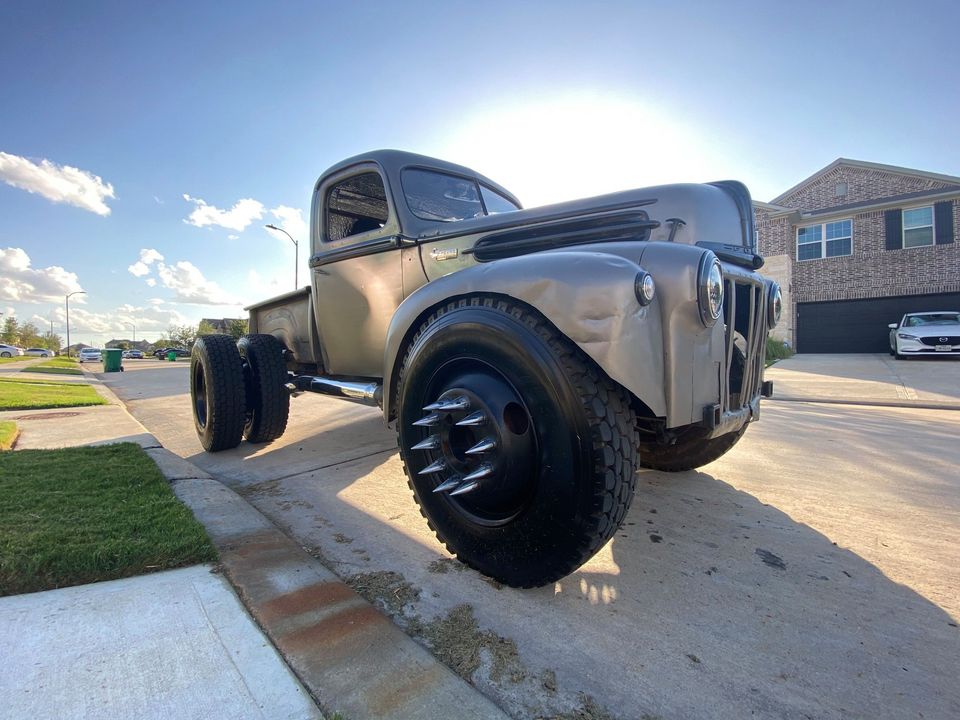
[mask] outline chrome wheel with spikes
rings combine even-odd
[[[436,377],[431,390],[440,394],[423,406],[424,416],[410,423],[409,450],[417,455],[418,476],[426,476],[425,481],[435,483],[432,492],[444,494],[455,508],[472,522],[491,527],[508,523],[520,513],[532,494],[531,482],[536,461],[536,443],[531,428],[530,414],[521,396],[502,374],[482,361],[463,359],[450,365]]]
[[[455,300],[438,310],[417,329],[401,361],[394,403],[400,451],[410,485],[424,516],[441,541],[465,563],[506,584],[517,587],[533,587],[555,581],[579,567],[615,534],[633,497],[638,437],[629,393],[606,377],[578,348],[531,308],[501,298],[479,295]]]

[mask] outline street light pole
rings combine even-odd
[[[272,224],[266,224],[265,228],[285,233],[295,246],[295,291],[298,287],[298,242],[294,239],[290,233]]]
[[[136,341],[136,328],[134,323],[130,322],[124,322],[125,325],[130,325],[133,329],[133,342],[135,345]]]
[[[70,337],[69,314],[69,298],[74,295],[79,294],[86,294],[86,291],[76,291],[65,295],[66,317],[67,350],[67,356],[70,357]]]

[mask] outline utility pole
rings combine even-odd
[[[281,232],[287,235],[287,236],[295,246],[295,283],[294,290],[298,289],[298,242],[294,239],[290,233],[272,224],[267,224],[265,227],[272,230]]]
[[[67,354],[70,358],[70,336],[69,313],[69,298],[74,295],[79,294],[86,294],[86,291],[76,291],[65,295],[66,317],[66,324],[67,346]]]

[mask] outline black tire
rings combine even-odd
[[[207,335],[199,337],[194,345],[191,357],[190,374],[191,401],[196,430],[202,445],[208,452],[216,452],[236,447],[242,439],[246,409],[243,373],[240,357],[235,341],[228,335]]]
[[[431,315],[416,332],[403,359],[397,385],[398,441],[409,482],[421,511],[440,541],[464,563],[514,588],[540,586],[566,576],[593,555],[613,536],[625,517],[634,495],[638,438],[629,393],[614,382],[539,313],[517,303],[487,296],[475,296],[452,302]],[[422,408],[441,402],[435,427],[413,425],[431,419]],[[474,470],[490,473],[471,490],[460,495]],[[469,455],[491,438],[496,442],[488,455]],[[448,464],[448,472],[424,473],[427,467],[441,461]],[[445,410],[459,398],[466,398],[470,409]],[[468,426],[469,416],[482,415],[486,425]],[[438,442],[437,448],[415,449],[423,443]],[[437,492],[445,480],[457,487]]]
[[[694,469],[710,463],[727,453],[741,439],[750,423],[746,423],[736,431],[710,439],[703,438],[707,430],[699,427],[691,428],[681,434],[674,445],[658,445],[644,446],[641,452],[640,465],[647,468],[668,472],[680,472]],[[733,355],[733,367],[730,374],[731,385],[737,393],[742,386],[746,362],[745,357],[740,349],[735,345]]]
[[[285,348],[277,338],[268,334],[255,334],[242,337],[237,345],[244,365],[244,374],[246,389],[246,421],[242,432],[249,443],[268,443],[282,436],[288,420],[290,396],[285,386],[288,375],[283,353]]]
[[[11,357],[11,353],[7,351],[2,352],[4,353],[0,353],[0,357],[6,358],[10,358]]]
[[[668,472],[680,472],[698,468],[718,459],[729,451],[745,433],[749,423],[745,423],[739,430],[710,439],[703,440],[701,432],[682,437],[673,445],[645,448],[641,455],[641,466],[648,468]]]

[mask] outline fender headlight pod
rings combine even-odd
[[[645,271],[641,270],[636,276],[634,289],[637,300],[641,306],[646,306],[650,304],[654,298],[656,290],[655,282],[652,275]]]
[[[714,253],[707,250],[703,255],[700,263],[698,275],[698,292],[699,308],[701,319],[706,327],[712,327],[721,316],[724,297],[724,283],[720,262]]]
[[[780,320],[782,312],[782,292],[779,284],[775,282],[771,282],[768,292],[767,304],[768,312],[768,327],[772,329],[777,326]]]

